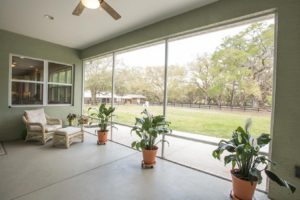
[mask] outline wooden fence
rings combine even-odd
[[[242,106],[238,106],[222,105],[210,104],[212,105],[205,104],[201,104],[183,103],[168,103],[167,106],[170,107],[180,107],[185,108],[202,109],[221,110],[241,111],[247,112],[245,111],[260,112],[271,112],[272,109],[271,106],[260,107]],[[117,103],[116,101],[115,105],[143,105],[141,104],[131,104]],[[164,104],[155,102],[156,103],[149,103],[150,107],[151,105],[160,106],[164,106],[162,105]]]
[[[244,111],[265,112],[271,112],[272,108],[270,106],[262,107],[241,106],[220,105],[212,104],[213,105],[205,104],[201,104],[183,103],[169,103],[166,105],[170,107],[174,107],[193,108],[206,109],[223,110],[227,110]],[[150,103],[150,105],[155,105],[162,106],[162,103]]]

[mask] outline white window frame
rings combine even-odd
[[[8,106],[11,107],[36,107],[47,106],[51,107],[56,106],[73,106],[74,98],[74,79],[75,75],[74,70],[74,65],[55,61],[42,59],[33,57],[16,54],[10,53],[9,56],[9,74],[8,95]],[[42,61],[44,63],[43,68],[44,73],[43,74],[43,81],[20,80],[13,79],[12,76],[12,69],[11,64],[12,66],[12,60],[13,56],[25,58],[29,59],[33,59],[38,61]],[[12,82],[33,83],[43,84],[43,103],[41,104],[27,104],[13,105],[12,102],[12,90]],[[51,84],[66,86],[71,86],[71,103],[69,104],[49,104],[48,101],[48,85]],[[50,82],[48,80],[49,62],[51,63],[60,64],[68,66],[70,66],[72,70],[71,75],[71,84],[62,83]]]

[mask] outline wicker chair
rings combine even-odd
[[[49,140],[53,138],[53,133],[58,129],[62,128],[62,120],[53,118],[51,118],[45,114],[44,109],[38,109],[34,110],[29,110],[25,111],[23,117],[22,117],[27,129],[27,135],[25,141],[34,140],[40,141],[43,145],[44,144]]]

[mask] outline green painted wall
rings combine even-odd
[[[274,89],[275,98],[273,114],[273,123],[272,128],[273,132],[272,153],[272,159],[278,163],[274,170],[296,185],[299,189],[294,195],[290,195],[286,190],[280,188],[272,183],[270,185],[270,190],[269,194],[271,198],[281,200],[300,200],[300,179],[296,179],[294,175],[294,165],[300,165],[300,134],[299,130],[300,118],[300,94],[299,90],[300,82],[300,0],[220,0],[220,1],[175,17],[162,21],[104,42],[98,44],[81,51],[81,58],[87,58],[140,43],[153,40],[160,38],[167,38],[168,36],[190,30],[201,28],[224,21],[233,19],[272,9],[276,9],[278,20],[277,51],[277,57],[275,81],[276,85]]]
[[[12,140],[22,138],[22,132],[25,127],[22,122],[21,117],[25,109],[34,109],[37,107],[29,108],[8,108],[8,88],[9,76],[8,78],[9,70],[9,54],[12,53],[31,57],[38,58],[72,64],[75,64],[75,87],[74,106],[57,106],[45,107],[46,112],[51,116],[58,117],[62,119],[70,112],[81,113],[82,91],[81,93],[82,75],[82,62],[79,58],[78,53],[76,50],[54,44],[5,31],[0,30],[0,90],[1,94],[0,103],[0,140]]]

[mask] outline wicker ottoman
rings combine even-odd
[[[81,140],[82,143],[84,140],[84,135],[83,131],[79,128],[73,127],[67,127],[65,128],[61,128],[54,132],[53,137],[53,146],[60,144],[62,144],[67,148],[69,148],[70,144],[71,144],[77,139]]]

